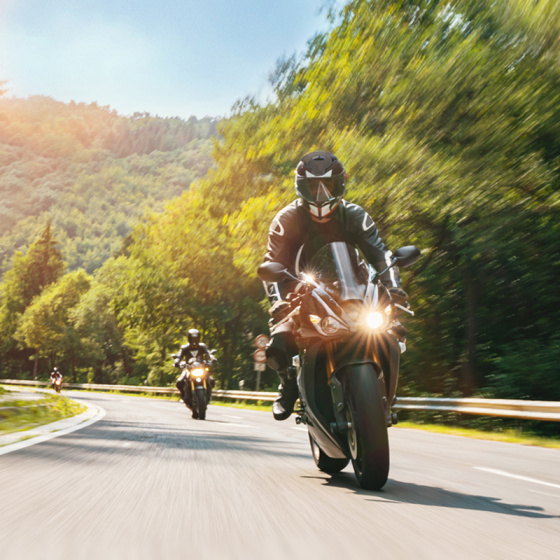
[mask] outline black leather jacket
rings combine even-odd
[[[385,269],[390,262],[391,252],[384,244],[372,219],[366,211],[358,205],[342,200],[329,221],[322,223],[314,221],[298,199],[281,210],[272,221],[269,232],[267,251],[263,262],[278,262],[286,266],[292,274],[297,275],[309,259],[323,246],[328,243],[342,241],[359,248],[366,259],[377,271]],[[265,283],[268,296],[271,304],[285,298],[289,283]],[[398,269],[394,266],[380,278],[387,287],[401,287]]]
[[[194,349],[188,343],[181,346],[178,358],[176,359],[179,361],[184,360],[188,362],[192,357],[199,362],[213,362],[215,359],[209,352],[206,344],[202,343],[198,343],[198,348]]]

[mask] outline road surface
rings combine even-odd
[[[334,478],[317,471],[312,460],[305,428],[290,420],[276,423],[268,412],[210,406],[207,421],[192,420],[183,404],[175,401],[69,391],[68,395],[105,409],[107,415],[92,426],[0,457],[0,556],[1,560],[64,559],[261,559],[444,559],[560,559],[560,451],[395,428],[390,428],[391,460],[390,480],[382,491],[370,492],[359,489],[350,466]]]

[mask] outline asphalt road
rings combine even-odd
[[[78,431],[0,457],[0,556],[3,560],[38,559],[261,559],[440,559],[560,559],[560,451],[440,435],[397,428],[390,429],[391,461],[390,480],[381,492],[367,492],[357,487],[351,466],[334,478],[315,470],[305,429],[291,420],[275,423],[270,413],[211,406],[206,421],[192,420],[180,402],[103,394],[69,393],[107,410],[103,420]]]

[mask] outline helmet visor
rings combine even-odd
[[[311,178],[298,176],[296,179],[297,191],[300,196],[309,202],[324,203],[335,198],[343,196],[345,189],[345,178],[342,174],[333,177],[315,178]]]

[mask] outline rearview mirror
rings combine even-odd
[[[392,256],[397,260],[396,265],[399,267],[407,267],[417,262],[421,255],[420,250],[415,246],[406,246],[398,249]]]

